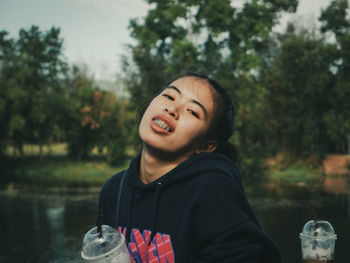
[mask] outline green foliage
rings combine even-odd
[[[63,41],[59,36],[60,30],[54,27],[43,33],[37,26],[32,26],[29,30],[21,29],[19,32],[19,36],[16,40],[7,38],[7,32],[3,31],[0,35],[0,55],[1,70],[0,79],[1,93],[0,110],[2,126],[3,127],[1,137],[4,145],[10,141],[22,151],[23,143],[28,142],[37,143],[41,145],[47,142],[56,124],[56,119],[59,114],[59,105],[57,105],[57,97],[61,96],[61,88],[60,81],[64,76],[67,69],[66,64],[62,58],[62,45]]]
[[[215,78],[228,89],[235,102],[236,110],[235,133],[232,140],[238,149],[240,157],[239,163],[246,176],[251,179],[259,177],[263,170],[263,159],[279,152],[291,159],[313,155],[321,157],[328,153],[343,151],[347,136],[350,132],[348,118],[349,114],[349,78],[347,73],[350,69],[349,35],[349,21],[345,14],[348,7],[347,1],[335,0],[322,12],[320,19],[322,23],[321,32],[334,32],[337,43],[329,43],[326,35],[312,33],[306,28],[296,31],[293,25],[289,25],[285,33],[278,35],[271,34],[272,27],[278,22],[281,11],[294,12],[299,1],[247,1],[238,9],[233,1],[148,1],[154,4],[144,20],[132,20],[130,24],[131,34],[138,43],[130,47],[132,59],[124,59],[125,82],[131,94],[132,105],[140,105],[160,88],[168,79],[185,71],[197,71],[205,73]]]
[[[182,40],[177,40],[172,42],[171,48],[170,59],[172,62],[172,67],[167,69],[167,71],[165,74],[174,76],[175,75],[183,70],[185,64],[186,70],[191,71],[196,71],[198,63],[198,59],[199,53],[196,46],[192,43],[190,41]]]
[[[132,141],[127,131],[127,124],[129,116],[128,107],[128,102],[117,98],[113,93],[106,91],[100,89],[92,78],[88,76],[84,69],[74,66],[71,71],[67,80],[65,92],[64,114],[61,115],[60,125],[64,133],[64,137],[68,144],[68,155],[72,158],[80,160],[87,159],[93,148],[98,147],[102,153],[102,149],[107,148],[107,161],[111,164],[115,165],[124,162],[126,157],[125,153],[126,145]]]
[[[265,43],[273,26],[277,21],[277,15],[279,11],[295,11],[297,0],[283,1],[254,1],[246,2],[241,10],[232,6],[233,1],[174,1],[166,0],[153,2],[154,8],[150,10],[144,21],[133,19],[130,23],[131,35],[138,43],[133,46],[129,46],[132,56],[131,62],[124,58],[125,66],[123,70],[126,75],[126,83],[131,93],[133,102],[138,105],[157,91],[166,81],[184,71],[197,71],[224,76],[231,84],[237,74],[240,75],[242,70],[248,71],[256,67],[258,59],[257,53],[262,52],[265,47]]]
[[[113,139],[112,139],[108,145],[108,150],[107,161],[110,165],[115,166],[117,166],[121,164],[125,161],[126,157],[125,152],[126,146],[125,139],[121,137]]]
[[[42,32],[37,26],[33,26],[28,30],[20,29],[18,39],[10,39],[6,31],[0,32],[0,118],[0,124],[2,128],[0,132],[0,138],[1,154],[8,145],[15,145],[24,158],[23,143],[39,144],[41,160],[43,156],[43,145],[54,139],[59,138],[67,142],[69,157],[77,159],[86,159],[93,148],[97,146],[101,149],[106,146],[108,141],[118,136],[119,141],[124,142],[126,133],[120,129],[115,129],[115,124],[123,127],[118,110],[114,110],[118,102],[113,94],[100,90],[93,79],[87,76],[86,70],[74,66],[68,73],[68,67],[62,56],[62,45],[63,41],[59,35],[61,31],[57,28],[52,28],[46,32]],[[110,122],[104,120],[112,114],[116,117]],[[125,151],[125,146],[122,146],[121,151]]]
[[[314,154],[321,157],[329,153],[345,153],[347,137],[350,133],[349,125],[350,107],[349,83],[350,79],[346,73],[349,69],[348,43],[350,43],[350,24],[346,17],[348,5],[345,1],[332,1],[329,7],[323,10],[320,19],[322,23],[321,32],[333,32],[337,42],[330,44],[326,35],[316,35],[303,28],[299,33],[291,24],[285,34],[279,36],[278,52],[274,52],[272,61],[264,74],[266,86],[268,91],[266,116],[270,127],[267,131],[270,137],[275,138],[268,147],[272,150],[277,149],[287,155],[296,157],[306,157]]]
[[[47,143],[49,139],[59,137],[66,140],[68,144],[68,153],[70,157],[80,159],[87,158],[92,148],[98,145],[102,148],[106,143],[110,134],[104,135],[106,126],[102,120],[110,113],[110,109],[117,103],[114,96],[101,91],[92,79],[88,77],[82,69],[75,67],[67,74],[68,67],[62,56],[62,45],[63,41],[59,35],[61,31],[57,28],[52,28],[46,32],[42,32],[38,27],[33,26],[28,30],[20,29],[18,39],[10,39],[6,31],[0,32],[0,63],[1,67],[0,76],[0,118],[0,124],[2,128],[0,132],[0,144],[2,154],[6,145],[11,144],[17,147],[23,157],[23,143],[34,143],[40,145],[40,151],[42,156],[42,145]]]
[[[128,140],[128,128],[126,124],[128,116],[127,111],[127,102],[120,100],[112,106],[110,115],[106,118],[105,123],[105,129],[104,133],[106,137],[104,143],[108,149],[107,158],[108,163],[113,166],[117,166],[123,163],[126,159],[126,146],[131,143]]]
[[[350,54],[349,50],[350,42],[350,21],[347,15],[349,8],[348,1],[342,0],[333,0],[327,8],[322,13],[320,17],[322,24],[321,30],[324,32],[329,32],[333,33],[336,39],[337,51],[334,56],[334,60],[333,67],[336,73],[335,80],[332,86],[332,91],[329,97],[330,109],[323,118],[326,125],[327,133],[332,142],[335,146],[334,152],[347,148],[342,146],[346,144],[347,138],[350,134],[350,102],[350,77],[348,73],[350,69]]]
[[[60,120],[60,126],[63,130],[65,139],[68,144],[68,154],[71,158],[78,159],[86,159],[89,153],[95,144],[97,132],[88,125],[82,125],[83,121],[83,113],[81,110],[85,107],[90,107],[93,103],[94,82],[88,78],[83,70],[74,66],[68,77],[65,90],[66,94],[65,95],[63,111]]]
[[[124,64],[123,71],[125,76],[124,81],[130,92],[132,106],[136,108],[141,105],[161,88],[168,80],[185,71],[193,71],[202,72],[219,80],[228,90],[236,102],[237,111],[236,133],[240,133],[235,142],[244,161],[250,158],[248,154],[253,153],[254,145],[264,136],[256,128],[264,123],[264,119],[258,119],[257,115],[262,117],[261,110],[264,104],[264,96],[259,91],[265,92],[263,87],[258,84],[259,73],[265,66],[265,57],[269,48],[269,38],[272,28],[278,21],[280,11],[294,12],[299,1],[295,0],[263,1],[246,1],[242,8],[236,7],[234,1],[219,0],[205,1],[179,1],[163,0],[161,1],[148,1],[153,4],[146,17],[142,20],[133,19],[130,23],[131,35],[136,41],[136,45],[129,45],[131,60],[124,56]],[[246,166],[259,164],[258,159],[262,157],[260,153],[256,160],[248,162]],[[259,169],[254,167],[254,171]]]
[[[294,164],[289,166],[285,169],[272,171],[269,177],[270,180],[275,182],[278,183],[286,183],[290,184],[305,183],[318,183],[322,181],[324,176],[323,174],[316,170],[306,168],[301,165]]]
[[[126,150],[134,151],[140,147],[135,112],[169,80],[186,71],[202,72],[217,80],[227,89],[235,103],[235,131],[232,140],[239,152],[239,164],[245,178],[252,181],[260,177],[264,170],[263,159],[280,153],[289,161],[314,155],[320,158],[329,153],[347,153],[347,139],[350,134],[350,48],[350,21],[347,15],[349,7],[347,0],[333,0],[321,13],[320,20],[321,24],[320,33],[302,27],[298,32],[291,23],[283,34],[273,34],[272,29],[278,22],[281,12],[295,12],[298,0],[250,0],[237,7],[237,1],[219,0],[204,1],[184,0],[147,0],[152,6],[145,18],[131,20],[129,27],[136,42],[128,47],[128,52],[122,59],[123,83],[129,91],[130,100],[121,99],[109,92],[101,90],[95,81],[81,68],[73,66],[70,71],[62,56],[62,41],[58,27],[44,32],[34,25],[29,30],[21,29],[17,39],[10,38],[6,31],[0,31],[0,156],[8,145],[14,145],[23,156],[23,143],[43,145],[53,138],[67,141],[69,157],[77,159],[88,158],[93,148],[107,149],[107,160],[110,165],[120,165],[127,157]],[[287,177],[302,177],[306,175],[299,171],[287,173]]]
[[[329,140],[324,140],[327,136],[325,123],[323,119],[325,115],[330,109],[330,98],[333,94],[334,73],[331,70],[331,66],[334,60],[333,54],[335,53],[336,47],[312,36],[292,34],[288,33],[288,35],[282,38],[280,50],[275,59],[273,64],[269,69],[267,73],[268,101],[272,126],[278,129],[269,130],[276,139],[274,143],[278,143],[281,150],[297,156],[307,156],[313,153],[321,155],[326,153],[330,150]]]
[[[347,9],[349,8],[349,4],[347,0],[332,0],[330,4],[326,9],[322,11],[320,18],[320,21],[324,23],[321,27],[321,32],[325,32],[329,31],[334,33],[337,37],[342,36],[347,33],[349,33],[350,22],[347,18]]]
[[[106,162],[100,161],[87,161],[83,162],[75,161],[57,160],[53,159],[51,160],[45,160],[45,165],[44,165],[36,160],[22,163],[19,167],[17,162],[9,161],[9,171],[11,171],[11,175],[9,181],[19,185],[23,184],[29,186],[41,188],[40,187],[54,186],[57,187],[77,187],[98,186],[102,186],[115,172],[126,168],[125,165],[114,167],[109,166]],[[4,187],[6,182],[1,178]]]

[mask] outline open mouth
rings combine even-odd
[[[167,132],[171,132],[173,131],[164,121],[157,118],[154,118],[153,121],[157,126],[163,129],[169,131]]]

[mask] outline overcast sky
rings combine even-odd
[[[113,79],[119,68],[119,57],[125,51],[124,45],[132,41],[129,35],[128,27],[129,19],[137,17],[142,17],[146,15],[148,8],[148,4],[143,0],[0,0],[0,30],[5,30],[9,32],[12,37],[17,37],[20,28],[28,29],[32,25],[38,25],[41,30],[47,30],[53,26],[61,27],[61,35],[64,39],[64,54],[70,63],[86,63],[97,79]],[[317,20],[321,8],[325,8],[332,0],[300,0],[297,15],[303,20],[311,22]],[[283,21],[289,20],[291,16],[284,17]],[[235,0],[241,3],[242,0]]]

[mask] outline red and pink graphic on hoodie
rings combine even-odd
[[[156,233],[152,241],[150,243],[149,240],[152,232],[148,230],[144,230],[142,234],[139,229],[132,228],[130,236],[130,241],[128,244],[128,248],[132,262],[135,263],[174,263],[175,261],[174,251],[171,242],[170,236],[166,234]],[[118,227],[118,231],[125,236],[126,232],[126,228]]]

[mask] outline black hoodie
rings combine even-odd
[[[242,185],[239,171],[234,163],[224,155],[213,153],[200,153],[185,161],[155,181],[147,185],[143,184],[139,178],[140,154],[133,160],[127,170],[118,173],[108,180],[101,190],[99,202],[99,209],[103,209],[103,224],[118,228],[126,237],[130,254],[135,263],[147,262],[176,263],[211,262],[249,263],[258,262],[270,263],[281,262],[279,251],[275,244],[263,231],[246,198]],[[122,176],[125,175],[121,189],[120,184]],[[120,189],[120,205],[118,210],[118,198]]]

